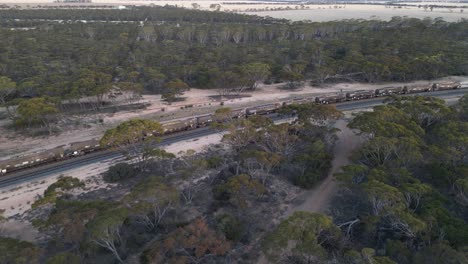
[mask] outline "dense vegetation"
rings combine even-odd
[[[456,107],[450,108],[441,100],[435,98],[415,97],[398,97],[390,99],[389,104],[375,107],[373,112],[364,112],[357,115],[348,126],[359,130],[367,140],[355,154],[353,159],[355,163],[344,167],[338,178],[345,184],[330,210],[332,217],[320,214],[305,212],[297,212],[285,220],[265,237],[262,248],[270,261],[284,263],[397,263],[401,264],[446,263],[468,263],[467,183],[468,175],[468,121],[466,114],[468,110],[468,96],[464,96]]]
[[[468,143],[468,95],[451,108],[439,99],[427,97],[390,97],[388,104],[375,107],[374,111],[359,113],[348,125],[358,130],[366,140],[353,156],[354,163],[345,167],[337,176],[343,185],[330,208],[329,215],[298,211],[287,214],[283,209],[289,196],[298,193],[298,187],[310,188],[328,174],[333,156],[331,150],[335,140],[329,122],[342,116],[333,106],[293,105],[286,108],[284,114],[296,113],[299,120],[293,124],[274,124],[263,116],[230,120],[229,108],[224,108],[215,114],[228,123],[213,125],[214,129],[227,129],[223,144],[199,154],[189,150],[177,157],[162,150],[145,150],[135,159],[136,164],[112,166],[105,178],[118,183],[109,190],[92,191],[80,196],[74,195],[74,189],[87,187],[81,181],[65,176],[49,187],[33,207],[33,223],[45,236],[39,246],[9,238],[0,238],[0,251],[9,263],[62,263],[67,260],[76,263],[107,263],[133,261],[144,263],[217,263],[228,261],[255,263],[262,257],[274,263],[378,263],[382,264],[403,263],[468,263],[467,185]],[[111,130],[102,140],[122,139],[137,132],[144,133],[145,126],[129,126],[124,122],[121,128]],[[137,120],[132,121],[153,127],[157,123]],[[129,141],[124,152],[141,143]],[[132,176],[120,175],[130,171]]]
[[[103,21],[133,21],[137,22],[144,21],[169,22],[184,22],[207,23],[222,23],[226,22],[247,23],[270,23],[282,21],[277,19],[268,18],[264,18],[257,16],[243,15],[230,13],[216,12],[211,12],[172,7],[171,6],[159,7],[146,7],[131,7],[127,9],[116,10],[106,9],[39,9],[34,10],[30,9],[22,10],[18,9],[0,10],[0,16],[3,24],[8,24],[12,19],[31,20],[59,20],[72,21],[76,20]]]
[[[468,263],[467,247],[468,238],[466,182],[468,178],[468,147],[467,96],[465,96],[455,108],[449,108],[439,99],[418,97],[392,99],[389,105],[375,107],[373,113],[361,113],[350,123],[351,127],[356,128],[370,138],[355,155],[356,164],[345,167],[341,177],[346,183],[351,192],[341,198],[355,202],[355,207],[346,209],[339,205],[335,221],[356,220],[347,230],[349,237],[360,245],[374,248],[378,254],[387,256],[397,263]]]
[[[295,124],[273,124],[271,120],[261,116],[245,119],[233,119],[215,129],[228,129],[221,146],[205,153],[198,154],[189,150],[177,157],[162,150],[145,150],[133,164],[119,164],[111,166],[103,179],[114,183],[110,190],[92,191],[80,196],[75,195],[77,190],[87,187],[75,178],[63,177],[49,187],[33,206],[33,223],[45,235],[40,246],[11,239],[0,240],[8,245],[0,250],[12,250],[7,256],[8,263],[33,263],[37,262],[58,263],[65,260],[81,263],[108,263],[138,260],[142,263],[218,263],[232,259],[242,259],[254,264],[260,250],[259,239],[267,227],[273,225],[272,219],[282,215],[280,207],[287,192],[298,189],[297,185],[309,188],[328,174],[332,157],[331,149],[334,143],[333,130],[328,127],[328,121],[342,116],[334,107],[310,105],[299,107],[293,106],[285,112],[297,111],[301,119]],[[154,126],[154,122],[138,120],[123,123],[120,128],[112,129],[101,139],[114,141],[134,135],[138,130],[141,135],[148,126]],[[121,149],[129,155],[127,150],[142,143],[128,140],[127,147]],[[27,261],[14,257],[26,251],[31,255]],[[232,116],[227,109],[217,112],[218,115]],[[147,126],[128,126],[131,122],[143,124]],[[251,252],[250,247],[257,248]]]
[[[374,111],[359,113],[349,124],[367,139],[353,155],[354,164],[346,166],[337,176],[343,186],[330,209],[330,214],[295,211],[286,218],[282,209],[288,196],[299,191],[294,185],[309,188],[321,180],[329,172],[334,138],[329,121],[342,117],[333,106],[293,105],[284,110],[284,114],[295,113],[299,119],[293,124],[274,124],[263,116],[231,120],[228,107],[216,113],[221,120],[224,116],[227,123],[214,125],[214,129],[227,129],[222,145],[200,154],[189,150],[178,157],[162,150],[144,150],[132,165],[118,165],[110,168],[106,176],[117,175],[113,182],[118,181],[109,191],[104,189],[77,196],[73,194],[76,188],[86,188],[82,182],[70,177],[63,177],[45,191],[44,196],[33,205],[33,222],[46,236],[40,246],[8,238],[0,238],[0,246],[10,251],[1,259],[8,263],[62,263],[70,261],[74,263],[108,263],[138,260],[142,263],[216,263],[234,260],[245,263],[255,263],[262,255],[271,262],[292,263],[455,263],[468,263],[467,183],[468,145],[468,95],[451,108],[438,99],[426,97],[390,97],[388,104],[375,107]],[[144,135],[146,126],[153,127],[156,122],[133,120],[122,124],[121,129],[112,129],[102,140],[121,139],[139,131]],[[140,143],[130,141],[124,152]],[[121,176],[119,167],[124,172],[131,170],[131,176]],[[127,126],[133,122],[144,126]]]
[[[0,73],[2,85],[0,94],[1,104],[19,97],[55,97],[63,99],[75,99],[87,96],[95,96],[98,101],[115,86],[140,93],[142,88],[149,92],[162,93],[172,88],[167,83],[181,81],[191,87],[210,88],[223,88],[254,87],[257,81],[276,81],[299,82],[308,79],[318,82],[342,80],[357,80],[370,82],[385,81],[407,81],[417,79],[429,79],[449,75],[467,74],[467,20],[456,23],[447,23],[441,20],[421,20],[396,17],[389,22],[356,20],[321,23],[293,23],[218,12],[207,12],[166,7],[162,8],[135,8],[127,10],[1,10]],[[123,23],[96,22],[82,23],[79,19],[129,21],[146,21]],[[38,20],[47,19],[73,20],[67,23]],[[29,30],[9,30],[18,27],[29,27]]]
[[[147,120],[131,120],[107,131],[100,142],[119,149],[136,162],[115,165],[103,176],[110,188],[80,191],[87,188],[85,183],[70,177],[63,177],[49,187],[33,205],[30,217],[43,236],[35,244],[1,236],[4,218],[0,216],[0,263],[256,263],[263,257],[274,263],[403,263],[468,263],[468,97],[464,96],[456,106],[448,107],[440,99],[420,97],[391,97],[389,103],[355,116],[348,126],[361,132],[366,141],[353,157],[353,164],[345,167],[338,177],[344,185],[331,208],[330,215],[297,211],[288,216],[284,210],[301,188],[311,188],[329,174],[336,137],[330,123],[342,116],[333,106],[309,104],[287,106],[281,114],[298,116],[295,123],[276,124],[262,116],[233,120],[230,108],[219,108],[214,119],[226,122],[213,124],[213,129],[226,130],[222,143],[201,154],[191,150],[176,155],[150,147],[157,137],[148,137],[148,131],[162,132],[160,124]],[[356,21],[320,23],[288,23],[236,15],[174,9],[137,9],[100,13],[77,10],[46,10],[36,13],[13,10],[0,10],[0,77],[0,103],[9,105],[17,104],[15,121],[21,126],[48,125],[65,98],[70,103],[91,95],[101,104],[103,96],[116,86],[137,93],[143,91],[163,93],[171,101],[190,87],[213,88],[254,88],[257,82],[287,81],[291,88],[308,78],[318,82],[348,79],[367,81],[404,81],[422,78],[428,79],[450,74],[467,74],[467,21],[451,24],[438,20],[394,19],[390,22]],[[143,20],[143,13],[150,18],[144,23],[61,23],[35,20],[40,18],[114,20]],[[7,27],[37,27],[26,31],[10,31]],[[13,17],[27,20],[14,22]]]

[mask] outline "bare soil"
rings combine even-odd
[[[341,130],[337,133],[338,139],[336,143],[334,151],[334,158],[332,162],[332,167],[327,178],[320,183],[314,188],[305,192],[297,198],[298,203],[292,205],[286,212],[284,216],[285,218],[297,211],[304,211],[326,213],[327,210],[334,195],[338,191],[339,186],[334,176],[344,166],[349,164],[350,162],[349,158],[352,152],[358,148],[363,141],[361,137],[355,134],[352,130],[347,127],[347,121],[343,120],[336,121],[335,127]]]

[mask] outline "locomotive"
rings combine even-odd
[[[456,89],[462,88],[460,82],[438,82],[440,83],[420,84],[416,84],[404,86],[394,86],[381,88],[374,90],[362,90],[352,91],[345,93],[326,94],[318,97],[311,97],[299,98],[247,108],[240,108],[231,110],[231,119],[243,118],[254,115],[264,115],[276,112],[282,107],[293,104],[302,104],[306,103],[327,104],[338,103],[346,101],[362,100],[397,94],[409,94]],[[67,159],[101,150],[107,147],[101,146],[98,139],[85,140],[87,141],[74,142],[67,145],[58,146],[50,150],[14,158],[7,160],[0,161],[0,175],[14,171],[56,161]],[[190,130],[207,126],[214,122],[222,122],[227,120],[217,120],[215,114],[210,114],[162,123],[163,131],[164,135]]]

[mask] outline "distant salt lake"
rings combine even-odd
[[[181,7],[192,8],[192,3],[197,3],[200,9],[207,10],[214,10],[209,7],[213,4],[220,4],[220,11],[226,11],[263,16],[288,19],[294,21],[309,20],[319,22],[347,19],[369,19],[390,20],[393,16],[409,17],[423,19],[427,17],[434,18],[440,17],[446,21],[453,22],[459,21],[462,19],[468,19],[468,8],[462,9],[458,7],[449,8],[445,7],[435,8],[431,11],[422,7],[412,6],[403,6],[399,8],[392,6],[362,4],[334,5],[306,5],[306,10],[301,10],[300,6],[294,3],[277,3],[271,2],[267,4],[262,4],[261,2],[249,0],[93,0],[93,5],[105,4],[110,5],[175,5]],[[54,4],[52,0],[0,0],[0,3],[17,4],[21,6],[42,4],[49,5],[63,5],[61,4]],[[468,3],[444,2],[408,2],[400,4],[423,5],[443,5],[448,6],[452,5],[463,6],[468,6]],[[267,8],[271,9],[266,11],[249,12],[250,9],[265,9]],[[270,11],[279,8],[287,8],[292,10]]]
[[[396,16],[416,18],[423,19],[427,17],[434,18],[438,18],[439,17],[448,22],[456,22],[462,19],[468,19],[468,10],[466,7],[462,13],[460,8],[434,8],[432,12],[428,9],[413,7],[405,7],[397,8],[393,6],[389,7],[378,5],[338,5],[343,8],[335,8],[331,5],[309,5],[310,9],[304,10],[291,10],[271,11],[249,12],[244,12],[242,13],[263,16],[269,16],[275,18],[282,18],[294,21],[308,20],[320,22],[347,19],[374,19],[385,20],[387,21]],[[294,9],[294,5],[290,6]],[[255,8],[261,8],[256,6],[255,6]]]

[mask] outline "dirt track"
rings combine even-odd
[[[297,211],[322,212],[320,213],[325,213],[330,204],[331,199],[338,189],[338,184],[334,178],[334,174],[340,171],[342,166],[349,164],[349,158],[353,150],[354,150],[362,143],[362,139],[351,131],[347,126],[347,122],[344,120],[340,120],[336,122],[335,127],[341,130],[337,134],[338,138],[334,151],[335,158],[332,162],[332,168],[327,178],[314,188],[305,192],[305,193],[297,198],[302,202],[289,208],[285,214],[285,218]]]

